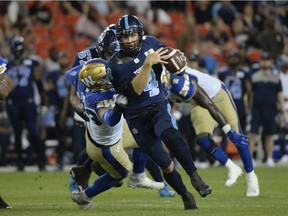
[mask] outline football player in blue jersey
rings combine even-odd
[[[11,77],[16,86],[11,92],[7,98],[7,110],[13,129],[15,136],[15,148],[17,156],[16,164],[19,171],[24,171],[24,165],[22,153],[22,143],[21,138],[24,122],[29,134],[29,141],[34,148],[37,155],[37,159],[39,170],[45,170],[45,155],[44,142],[40,141],[37,123],[37,107],[35,99],[34,101],[35,92],[39,91],[40,95],[45,95],[41,93],[44,91],[41,79],[41,71],[39,65],[32,59],[25,56],[25,46],[23,37],[16,36],[12,40],[11,45],[11,49],[14,59],[7,62],[7,75]]]
[[[144,34],[142,24],[137,17],[130,15],[125,15],[118,20],[116,24],[116,32],[117,38],[120,44],[121,50],[108,59],[107,64],[107,72],[116,91],[126,96],[128,100],[127,105],[123,111],[124,116],[131,131],[137,143],[161,168],[166,181],[182,198],[184,205],[184,209],[190,210],[197,209],[196,203],[194,197],[187,189],[182,180],[180,175],[176,170],[170,157],[163,147],[162,141],[178,160],[189,176],[192,184],[199,194],[204,197],[211,193],[212,189],[206,184],[198,174],[192,158],[187,144],[176,127],[176,121],[172,118],[170,105],[166,97],[165,90],[160,78],[162,70],[162,64],[166,64],[164,46],[158,39]]]
[[[121,183],[122,179],[126,177],[132,166],[128,156],[123,147],[121,138],[124,120],[122,116],[122,106],[126,106],[127,100],[123,95],[116,95],[116,94],[106,74],[106,62],[101,59],[92,59],[84,64],[73,68],[66,72],[66,78],[70,84],[75,87],[80,98],[81,103],[83,107],[81,110],[87,119],[86,123],[87,127],[86,134],[86,149],[89,156],[92,160],[98,162],[105,171],[105,173],[95,180],[93,184],[84,190],[77,192],[72,192],[71,197],[79,205],[85,205],[86,208],[90,208],[92,204],[92,198],[97,195],[107,190],[112,187],[117,186]],[[160,189],[164,187],[163,182],[152,182],[150,187],[156,189]],[[116,96],[116,103],[114,106],[114,97]]]
[[[229,187],[236,183],[237,178],[242,174],[241,168],[232,162],[221,148],[213,141],[212,134],[216,124],[215,119],[224,132],[235,145],[239,153],[243,163],[246,174],[247,187],[246,196],[251,197],[259,196],[260,193],[258,179],[255,173],[252,158],[249,147],[249,141],[247,136],[242,134],[241,127],[237,115],[237,111],[230,93],[224,84],[220,80],[196,70],[186,67],[184,76],[178,76],[167,73],[166,82],[170,83],[170,98],[178,100],[192,103],[191,118],[192,123],[197,135],[196,140],[200,147],[206,151],[210,155],[221,163],[221,164],[226,166],[229,172],[225,186]]]
[[[4,100],[8,95],[11,90],[12,89],[16,86],[15,85],[4,73],[5,72],[7,68],[6,69],[6,64],[5,60],[1,57],[0,58],[0,100]],[[0,195],[0,209],[9,209],[12,207],[6,203]]]
[[[145,169],[145,165],[156,182],[164,182],[163,176],[161,174],[159,167],[150,160],[147,162],[149,158],[144,154],[140,148],[134,148],[137,146],[134,140],[130,139],[130,132],[124,126],[124,131],[125,135],[123,140],[124,148],[128,148],[134,147],[133,154],[133,171],[129,177],[128,184],[129,187],[135,187],[154,188],[155,186],[154,182],[147,178],[144,171]],[[107,59],[119,49],[119,44],[116,38],[115,31],[113,31],[113,26],[109,26],[100,36],[96,47],[88,49],[78,53],[77,57],[74,63],[74,66],[81,65],[90,59],[100,57],[104,59]],[[98,164],[94,162],[89,158],[85,161],[87,157],[87,153],[85,151],[80,154],[82,159],[81,160],[83,165],[74,167],[71,170],[71,174],[74,178],[78,184],[79,184],[85,189],[88,185],[88,181],[91,172],[90,165],[93,169],[98,175],[102,175],[104,172]],[[85,118],[81,110],[81,105],[75,87],[71,85],[71,92],[70,101],[76,111],[84,118]],[[171,197],[175,196],[175,193],[169,189],[167,185],[162,189],[158,190],[160,197]],[[75,190],[77,191],[77,187],[74,186],[73,179],[69,179],[70,189],[71,192]]]

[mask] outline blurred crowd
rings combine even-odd
[[[108,25],[114,23],[124,14],[133,14],[138,16],[144,24],[145,32],[158,38],[166,45],[180,49],[186,55],[189,66],[216,77],[226,84],[230,91],[235,102],[243,131],[249,133],[255,158],[263,160],[269,166],[274,166],[277,160],[288,163],[287,149],[288,119],[288,2],[282,1],[151,1],[0,1],[0,55],[8,60],[15,58],[11,50],[11,42],[16,35],[24,38],[25,50],[24,55],[33,60],[39,69],[38,74],[43,85],[37,85],[34,101],[37,106],[37,122],[39,129],[39,142],[43,143],[46,149],[46,163],[56,165],[60,171],[65,163],[74,163],[83,144],[83,140],[75,135],[75,124],[84,127],[78,119],[75,120],[73,110],[69,105],[68,88],[64,78],[64,73],[72,66],[76,53],[96,43],[96,39]],[[0,103],[0,165],[16,164],[19,170],[23,169],[23,165],[18,163],[13,147],[14,139],[9,114],[5,109],[9,99]],[[262,139],[257,139],[258,125],[251,125],[251,114],[259,105],[267,107],[268,113],[270,108],[278,110],[272,118],[282,116],[282,105],[285,110],[284,119],[277,121],[277,132],[271,132],[262,124]],[[189,142],[194,143],[193,130],[190,119],[189,104],[174,104],[174,114],[178,121],[180,130]],[[22,146],[25,164],[35,164],[35,150],[29,146],[30,139],[29,134],[25,129],[22,134]],[[201,166],[205,167],[215,163],[201,151],[195,144],[192,150],[195,160],[199,160]],[[219,143],[231,157],[237,157],[231,143],[222,138],[221,132],[216,130],[214,135],[219,137]],[[256,83],[276,83],[278,78],[282,84],[282,92],[285,100],[283,105],[277,94],[280,90],[273,85],[264,85],[259,89]],[[258,76],[260,70],[264,70],[273,75],[265,77]],[[51,151],[52,140],[56,141],[57,150]],[[263,92],[272,92],[263,96]],[[259,156],[259,151],[263,151],[263,155]],[[261,99],[255,102],[255,98]]]

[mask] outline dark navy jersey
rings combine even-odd
[[[22,99],[33,98],[34,96],[34,81],[33,74],[35,67],[40,64],[39,63],[31,59],[26,57],[26,58],[21,59],[19,63],[17,63],[13,61],[9,61],[7,65],[7,73],[11,78],[16,86],[16,88],[12,91],[8,97],[10,99]]]
[[[141,95],[137,95],[131,87],[131,82],[135,76],[139,73],[148,54],[148,52],[153,52],[157,50],[161,47],[166,47],[159,40],[154,37],[150,36],[144,36],[142,42],[141,49],[137,56],[134,58],[127,57],[123,51],[118,52],[111,58],[107,60],[106,70],[116,91],[124,95],[128,98],[128,103],[125,110],[124,114],[130,112],[135,114],[143,112],[143,108],[147,107],[153,104],[157,104],[161,103],[165,100],[164,87],[161,82],[162,65],[158,64],[153,66],[151,71],[149,80],[144,90]]]
[[[249,79],[249,68],[244,68],[244,67],[236,71],[235,73],[230,70],[230,69],[226,67],[219,70],[219,71],[218,77],[226,86],[229,90],[234,100],[235,101],[242,100],[244,99],[244,95],[246,91],[245,81]]]
[[[87,49],[80,52],[78,52],[73,64],[73,67],[80,65],[83,65],[85,62],[90,60],[94,58],[99,58],[99,55],[96,49],[94,48],[89,48],[91,49]]]

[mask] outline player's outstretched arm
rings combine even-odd
[[[210,114],[218,123],[221,127],[223,131],[236,146],[242,147],[246,147],[249,143],[248,137],[245,135],[238,133],[234,130],[231,127],[227,122],[222,114],[211,99],[209,97],[206,93],[200,86],[196,84],[197,86],[197,90],[193,98],[197,104],[208,110]]]

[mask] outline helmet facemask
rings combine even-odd
[[[120,44],[121,49],[129,56],[133,56],[137,55],[141,48],[142,40],[142,38],[144,34],[143,27],[141,23],[138,19],[138,18],[132,15],[126,15],[121,18],[118,21],[116,25],[116,35],[118,40]],[[135,35],[133,34],[138,34],[138,39],[135,40],[128,43],[124,43],[123,40],[124,37],[130,37]]]

